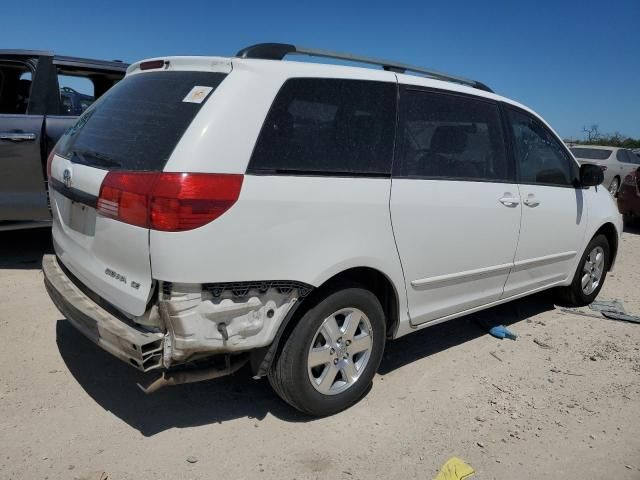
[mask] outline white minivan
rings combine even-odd
[[[500,96],[481,83],[407,65],[281,44],[259,44],[242,50],[234,57],[171,57],[147,60],[130,65],[125,78],[92,105],[58,143],[48,161],[55,255],[43,257],[44,282],[54,303],[75,327],[101,347],[136,368],[158,376],[142,389],[150,393],[164,386],[219,377],[250,363],[255,378],[266,376],[278,394],[295,408],[312,415],[329,415],[356,403],[366,392],[379,365],[386,341],[434,324],[557,286],[568,304],[587,304],[597,296],[616,256],[623,224],[597,166],[579,164],[553,130],[530,109]],[[282,60],[297,53],[383,66],[377,69]]]

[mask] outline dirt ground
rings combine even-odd
[[[473,467],[477,479],[567,478],[594,479],[640,479],[640,325],[565,313],[555,306],[551,294],[542,294],[430,328],[390,343],[371,391],[357,406],[328,419],[311,419],[300,415],[279,400],[265,381],[253,381],[246,369],[230,378],[170,388],[146,397],[134,384],[145,376],[102,351],[76,332],[53,306],[43,287],[39,257],[52,249],[47,231],[0,233],[0,479],[173,479],[250,478],[278,479],[433,478],[446,459],[457,455]],[[608,277],[599,299],[621,299],[629,313],[640,315],[640,228],[632,227],[625,233],[616,271]],[[515,341],[494,339],[478,326],[478,320],[506,323],[520,337]]]

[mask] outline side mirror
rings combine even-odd
[[[591,164],[583,164],[580,168],[580,180],[581,186],[586,187],[597,186],[601,184],[604,180],[604,174],[602,168],[599,166]]]

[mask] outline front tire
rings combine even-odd
[[[286,341],[268,376],[270,383],[276,392],[283,400],[304,413],[315,416],[325,416],[334,414],[351,406],[361,399],[368,390],[381,361],[384,348],[386,331],[384,312],[376,296],[369,291],[361,288],[347,288],[330,294],[307,311],[302,317]]]
[[[606,276],[610,260],[610,247],[608,241],[604,235],[599,234],[592,239],[585,250],[580,261],[572,282],[569,286],[560,288],[559,292],[560,296],[563,301],[571,306],[584,306],[593,302],[598,295],[604,283]]]

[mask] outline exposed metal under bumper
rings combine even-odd
[[[42,262],[45,286],[52,300],[60,311],[74,327],[99,346],[123,361],[145,372],[162,366],[162,359],[164,334],[148,332],[137,329],[114,316],[98,305],[80,290],[73,282],[61,267],[56,255],[44,255]]]
[[[172,386],[187,383],[193,383],[217,378],[229,375],[234,373],[247,363],[249,359],[247,354],[232,362],[230,361],[225,368],[212,367],[193,370],[180,370],[169,372],[165,371],[155,380],[150,383],[145,387],[139,383],[137,385],[144,393],[149,394],[153,393],[167,386]]]

